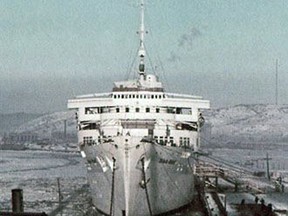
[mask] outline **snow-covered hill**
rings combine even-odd
[[[236,106],[206,110],[204,113],[207,125],[211,126],[211,140],[223,141],[224,143],[231,142],[288,142],[288,105],[238,105]],[[64,129],[64,121],[67,120],[67,133],[77,133],[74,111],[64,111],[62,112],[58,112],[51,114],[42,116],[27,123],[20,126],[17,130],[17,132],[27,132],[27,131],[36,133],[41,137],[47,137],[56,132],[62,133]]]
[[[15,132],[19,133],[26,132],[30,132],[35,133],[41,138],[50,138],[51,135],[57,133],[63,133],[64,131],[65,125],[66,123],[66,128],[67,134],[76,133],[77,133],[76,128],[75,116],[75,112],[73,111],[63,111],[61,112],[57,112],[50,114],[44,115],[40,117],[21,125]]]
[[[239,105],[231,107],[222,108],[216,109],[212,109],[208,111],[204,112],[207,121],[212,127],[211,135],[213,139],[229,141],[230,140],[246,142],[248,141],[255,142],[288,142],[288,105],[261,105]]]

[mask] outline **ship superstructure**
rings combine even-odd
[[[204,119],[201,114],[200,109],[209,109],[209,101],[204,100],[200,97],[182,94],[167,93],[156,75],[146,74],[145,67],[145,55],[144,36],[145,32],[144,21],[144,0],[141,1],[141,22],[139,34],[140,38],[138,79],[115,82],[112,92],[79,96],[68,101],[68,108],[76,110],[78,129],[79,146],[82,155],[86,160],[88,171],[88,180],[90,184],[92,198],[94,206],[105,215],[125,216],[138,215],[158,215],[179,208],[190,203],[194,195],[194,178],[193,167],[194,161],[193,156],[199,147],[199,131]]]

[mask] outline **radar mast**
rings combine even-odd
[[[138,54],[140,58],[139,69],[140,80],[143,80],[145,75],[145,67],[144,60],[146,53],[144,45],[145,25],[144,27],[144,0],[141,0],[141,17],[140,15],[141,21],[139,34],[140,36],[140,45],[139,49]]]

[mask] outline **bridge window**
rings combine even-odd
[[[159,113],[160,112],[160,108],[156,108],[156,113]]]
[[[97,114],[99,111],[99,107],[86,107],[85,110],[85,114]]]
[[[120,108],[118,106],[116,109],[116,113],[119,113],[120,112]]]
[[[125,112],[129,112],[129,107],[126,107],[125,110]]]
[[[81,130],[93,130],[97,129],[97,127],[96,123],[84,123],[82,124],[81,125]]]
[[[146,110],[147,113],[150,112],[150,108],[147,107]]]
[[[137,107],[135,110],[136,112],[140,112],[140,108]]]

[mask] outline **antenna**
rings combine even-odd
[[[275,74],[275,104],[278,105],[278,59],[276,59],[276,63]]]
[[[140,58],[139,69],[140,80],[144,79],[145,71],[145,69],[144,58],[146,54],[144,44],[145,27],[144,24],[144,0],[141,0],[141,14],[140,19],[141,17],[140,32],[139,30],[140,38],[140,45],[139,49],[138,54]]]

